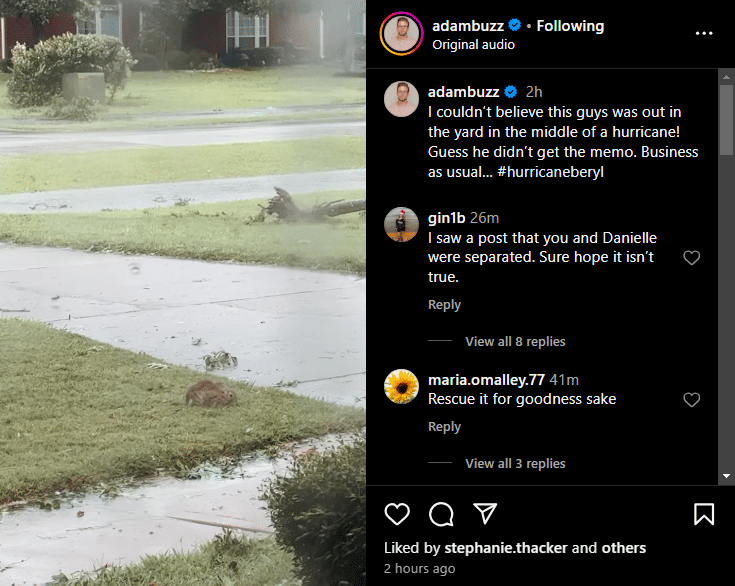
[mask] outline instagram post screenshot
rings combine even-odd
[[[370,453],[370,570],[382,583],[466,584],[495,568],[515,569],[524,578],[546,577],[549,568],[608,567],[613,571],[674,572],[678,564],[722,568],[732,520],[734,445],[732,377],[733,285],[730,266],[735,250],[730,222],[733,217],[733,57],[724,49],[726,33],[715,24],[663,14],[637,21],[603,5],[578,10],[480,5],[463,8],[382,4],[367,20],[370,183],[380,204],[379,219],[368,231],[368,246],[379,280],[368,296],[369,388],[384,384],[381,399],[371,397],[371,415],[380,423]]]
[[[286,586],[366,584],[367,168],[366,0],[0,0],[0,586]]]

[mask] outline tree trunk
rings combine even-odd
[[[319,204],[311,210],[302,210],[297,206],[288,192],[276,186],[277,195],[270,199],[266,208],[261,207],[265,214],[275,214],[280,219],[286,221],[310,221],[315,222],[324,221],[325,218],[366,210],[366,198],[346,201],[338,200],[327,203]]]
[[[33,35],[33,42],[32,46],[34,46],[40,41],[43,33],[44,27],[44,19],[37,15],[30,15],[29,19],[32,25]]]
[[[346,201],[340,200],[325,205],[323,208],[325,216],[333,217],[339,215],[360,211],[366,210],[366,198]]]

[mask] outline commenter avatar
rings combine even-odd
[[[384,391],[387,397],[395,404],[405,404],[409,403],[415,399],[419,390],[419,382],[416,376],[410,371],[406,369],[396,369],[384,380]]]
[[[415,93],[411,95],[409,84],[405,82],[398,82],[396,88],[396,93],[397,99],[393,100],[391,96],[391,87],[388,88],[385,95],[385,106],[390,113],[397,117],[406,117],[413,113],[417,108],[418,98]]]
[[[386,216],[384,220],[384,228],[389,238],[396,242],[407,242],[416,236],[419,228],[419,223],[418,216],[410,208],[398,207],[391,210]]]

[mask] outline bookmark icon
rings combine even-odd
[[[714,503],[694,503],[694,525],[700,524],[698,523],[704,520],[708,521],[711,525],[715,525],[715,513],[714,511],[715,507]]]

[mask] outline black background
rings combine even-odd
[[[424,104],[408,119],[395,119],[384,109],[376,115],[388,126],[400,125],[418,152],[409,174],[404,168],[395,181],[406,188],[381,196],[381,214],[404,205],[420,216],[419,235],[401,245],[376,232],[370,250],[397,261],[381,270],[382,282],[403,284],[392,301],[389,287],[382,294],[386,304],[395,301],[401,317],[381,327],[404,328],[399,353],[392,345],[382,346],[384,377],[394,368],[408,368],[420,378],[420,395],[408,406],[379,405],[382,421],[421,441],[422,454],[377,472],[378,482],[428,483],[437,469],[426,466],[425,452],[435,461],[454,455],[451,473],[458,482],[535,483],[538,471],[521,478],[504,470],[494,475],[466,468],[463,458],[565,460],[566,469],[545,472],[547,483],[715,483],[716,401],[715,307],[713,300],[716,282],[716,109],[705,107],[703,93],[693,92],[670,101],[682,110],[681,119],[601,119],[593,123],[599,127],[680,127],[681,139],[493,139],[437,140],[429,138]],[[661,85],[649,81],[657,72],[613,70],[598,75],[588,70],[492,72],[487,76],[543,87],[544,97],[482,100],[505,107],[636,107],[663,105]],[[700,149],[698,158],[520,159],[430,159],[427,153],[430,145],[455,148],[514,146],[630,148],[640,155],[640,146]],[[435,234],[540,234],[639,233],[646,231],[657,236],[656,244],[608,245],[428,244],[428,232]],[[654,263],[487,263],[429,263],[427,253],[529,252],[575,253],[654,252]],[[428,393],[527,394],[616,395],[615,406],[429,406]],[[428,376],[498,376],[546,373],[544,385],[524,388],[427,386]],[[501,162],[514,167],[605,167],[605,178],[507,178],[495,172]],[[469,348],[464,337],[515,337],[565,339],[565,347]],[[477,167],[480,163],[493,178],[427,178],[429,167]],[[716,72],[691,70],[682,73],[691,85],[716,87]],[[428,226],[427,215],[457,211],[466,216],[466,223]],[[428,433],[428,421],[463,423],[458,435]],[[429,300],[463,302],[458,313],[428,310]],[[448,122],[434,119],[443,126],[503,124],[501,120],[453,119]],[[473,211],[499,215],[497,225],[469,224]],[[445,72],[440,82],[447,87],[462,87],[467,73]],[[553,373],[579,377],[579,387],[553,385],[549,382]],[[459,283],[428,283],[428,272],[455,273]],[[684,467],[679,465],[682,446],[702,456]],[[390,85],[374,81],[396,77],[393,72],[370,73],[370,88]],[[704,399],[692,409],[683,402],[683,393],[697,391]],[[702,258],[692,267],[682,258],[685,250],[698,250]],[[547,118],[532,122],[513,120],[514,125],[560,124]],[[446,108],[471,101],[446,98]],[[386,157],[370,149],[371,162]],[[563,125],[584,126],[569,118]],[[453,341],[428,343],[429,338]],[[429,81],[416,86],[435,87]]]
[[[629,20],[624,14],[511,14],[494,8],[454,13],[388,6],[377,14],[368,19],[368,75],[370,184],[379,186],[380,220],[368,241],[380,285],[371,287],[370,311],[369,336],[369,379],[376,388],[394,368],[412,369],[422,385],[418,397],[410,405],[393,405],[384,395],[371,402],[373,415],[380,419],[378,445],[371,446],[371,507],[381,531],[372,544],[381,552],[373,567],[384,579],[383,567],[399,557],[382,553],[385,541],[443,540],[461,542],[649,543],[645,560],[708,559],[720,546],[714,528],[692,525],[693,502],[717,502],[718,529],[732,519],[717,484],[716,308],[717,66],[728,65],[719,49],[724,32],[720,27],[710,39],[694,35],[697,23],[667,15]],[[428,107],[486,106],[534,108],[681,108],[682,118],[615,119],[611,116],[591,122],[571,118],[513,119],[513,126],[680,127],[681,138],[633,139],[430,139],[427,128],[490,125],[503,129],[505,119],[427,119]],[[655,263],[557,264],[496,263],[483,265],[427,263],[427,253],[527,252],[543,248],[531,245],[428,245],[428,231],[437,234],[644,232],[657,234],[656,245],[556,245],[549,252],[653,251]],[[432,143],[444,149],[501,146],[634,148],[637,159],[430,159],[426,151]],[[429,406],[428,393],[497,393],[506,394],[615,394],[616,406]],[[427,386],[428,376],[499,376],[562,373],[580,378],[579,387],[488,388]],[[400,58],[383,50],[377,32],[383,19],[396,10],[407,10],[421,19],[426,35],[419,51]],[[511,179],[495,173],[500,163],[515,167],[606,168],[603,179]],[[406,244],[393,243],[382,230],[383,217],[396,206],[411,208],[420,219],[419,235]],[[396,120],[383,106],[384,92],[395,81],[409,81],[421,96],[417,112]],[[565,460],[564,470],[469,470],[464,458],[484,459]],[[564,348],[469,348],[464,337],[564,338]],[[497,33],[431,33],[432,22],[506,22],[515,16],[523,22],[521,31]],[[511,84],[519,88],[516,99],[428,99],[428,88],[503,88]],[[605,22],[605,33],[531,33],[524,26],[535,19]],[[515,50],[440,52],[429,47],[436,40],[514,40]],[[436,500],[467,504],[467,520],[458,514],[455,528],[434,528],[426,513]],[[477,167],[495,177],[474,179],[428,178],[431,167]],[[640,146],[700,149],[698,158],[641,159]],[[406,502],[417,512],[398,529],[385,518],[383,508],[389,503]],[[476,528],[474,501],[500,502],[488,527]],[[462,212],[468,222],[428,227],[428,214]],[[519,557],[454,556],[459,564],[518,563]],[[459,435],[428,433],[428,421],[463,423]],[[428,311],[428,299],[462,301],[459,313]],[[500,215],[497,226],[469,225],[472,211]],[[428,271],[457,274],[458,284],[428,284]],[[693,409],[682,401],[684,392],[700,392],[702,401]],[[701,260],[692,267],[682,259],[685,250],[699,250]],[[615,565],[640,563],[641,556],[618,555]],[[526,85],[542,88],[543,98],[526,98]],[[427,561],[410,554],[400,563],[420,565]],[[428,339],[452,339],[452,343],[428,343]],[[428,465],[428,461],[450,461],[452,465]]]
[[[702,578],[724,567],[725,556],[731,545],[724,527],[731,527],[732,499],[715,487],[625,487],[603,488],[577,487],[461,487],[433,486],[429,488],[373,488],[371,502],[375,515],[371,524],[371,571],[384,583],[463,584],[479,577],[487,581],[508,576],[507,571],[517,572],[520,580],[549,575],[550,569],[563,569],[567,577],[578,567],[595,567],[594,578],[622,575],[636,583],[642,583],[640,576],[652,573],[661,578],[693,572]],[[567,553],[549,554],[448,554],[443,551],[444,544],[476,544],[567,544]],[[442,544],[442,552],[434,557],[423,554],[385,554],[395,541],[403,545],[417,543]],[[456,566],[455,574],[444,578],[424,574],[400,575],[395,572],[395,564],[406,566]],[[437,527],[429,521],[429,510],[435,502],[446,502],[454,510],[453,527]],[[411,509],[409,517],[397,527],[384,516],[386,503],[407,503]],[[703,520],[694,526],[694,503],[715,503],[715,526]],[[602,545],[617,544],[646,546],[645,553],[602,553]],[[473,502],[498,504],[485,526]],[[572,545],[598,543],[597,554],[573,554]],[[581,577],[570,583],[584,583]]]

